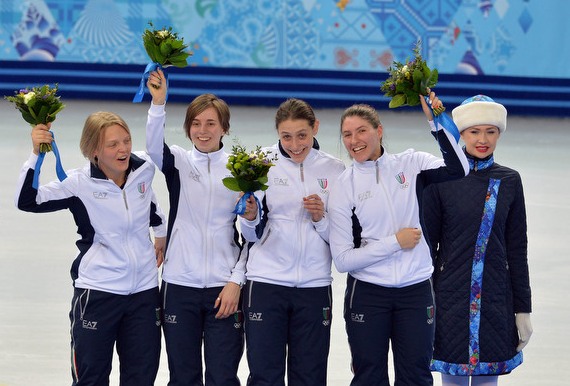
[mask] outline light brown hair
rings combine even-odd
[[[374,129],[381,125],[381,124],[378,112],[371,106],[367,104],[354,104],[346,109],[343,113],[340,120],[341,131],[342,129],[342,125],[347,117],[357,116],[367,121]]]
[[[187,108],[184,124],[184,129],[188,138],[190,138],[190,130],[194,119],[205,110],[211,107],[215,109],[219,120],[225,135],[228,134],[230,129],[230,109],[226,102],[213,94],[201,94],[192,101]]]
[[[125,129],[130,136],[130,131],[126,122],[118,115],[111,112],[100,111],[90,114],[87,118],[84,125],[80,141],[80,149],[84,157],[88,159],[92,163],[97,165],[97,161],[95,158],[95,152],[101,147],[104,136],[105,130],[108,126],[118,125]]]

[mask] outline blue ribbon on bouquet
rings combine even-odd
[[[243,215],[245,212],[247,199],[252,196],[254,197],[257,204],[260,219],[261,217],[261,206],[258,198],[254,194],[253,192],[246,192],[238,201],[236,204],[235,208],[233,211],[234,214]]]
[[[142,75],[138,91],[133,98],[133,103],[140,103],[144,97],[145,84],[150,74],[150,72],[154,71],[158,68],[163,70],[167,87],[166,101],[168,98],[168,77],[164,69],[160,64],[155,62],[152,62],[147,65],[143,74]]]
[[[62,166],[60,154],[57,146],[55,141],[55,137],[52,131],[48,131],[54,139],[51,144],[53,153],[54,153],[56,160],[56,173],[59,181],[63,181],[68,177],[64,170]],[[46,152],[40,152],[40,153],[36,162],[33,179],[32,186],[37,190],[39,186],[39,178],[40,170],[44,160]]]

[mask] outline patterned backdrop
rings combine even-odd
[[[423,41],[423,55],[431,65],[448,74],[499,75],[530,77],[570,78],[570,67],[559,64],[561,58],[570,58],[570,45],[560,43],[570,41],[570,27],[566,19],[570,12],[570,1],[544,0],[239,0],[60,0],[14,1],[0,0],[0,59],[9,60],[102,63],[146,64],[148,60],[141,43],[141,35],[150,20],[156,27],[171,26],[191,45],[194,54],[190,61],[193,66],[352,71],[384,71],[394,59],[402,61],[408,57],[418,37]]]

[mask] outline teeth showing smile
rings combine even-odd
[[[203,137],[199,137],[197,138],[201,141],[207,141],[211,138]]]
[[[364,149],[365,147],[366,146],[362,146],[354,148],[353,149],[352,151],[355,152],[355,153],[360,151]]]

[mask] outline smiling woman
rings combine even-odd
[[[268,173],[268,188],[256,192],[254,197],[248,198],[245,214],[239,219],[244,238],[250,242],[248,251],[246,297],[243,308],[249,318],[245,325],[249,371],[248,385],[283,385],[286,371],[289,384],[325,385],[327,381],[327,365],[330,341],[332,302],[331,254],[328,246],[329,234],[328,203],[329,191],[336,183],[338,175],[344,170],[344,163],[322,151],[316,139],[319,123],[311,106],[305,101],[291,98],[283,102],[274,116],[279,142],[264,151],[278,156]]]
[[[66,179],[35,187],[32,182],[41,143],[51,143],[53,137],[49,131],[53,123],[35,125],[32,130],[33,151],[21,170],[15,204],[21,210],[37,213],[68,209],[72,212],[80,239],[76,242],[79,252],[71,267],[74,291],[70,316],[71,330],[71,364],[73,383],[97,384],[108,383],[115,344],[120,361],[121,385],[153,385],[158,370],[160,351],[160,322],[158,318],[160,307],[157,266],[161,264],[166,238],[165,218],[160,210],[151,186],[156,168],[145,153],[131,153],[131,139],[128,126],[119,115],[108,112],[96,112],[86,119],[80,142],[81,152],[91,162],[83,168],[68,171]],[[155,247],[149,239],[149,227],[154,227]]]
[[[463,177],[468,172],[467,161],[456,139],[441,125],[431,124],[433,133],[438,138],[443,156],[443,160],[431,154],[411,149],[392,155],[382,145],[383,128],[377,111],[369,105],[357,104],[346,109],[341,117],[341,135],[347,151],[353,159],[353,164],[341,176],[330,198],[330,247],[337,270],[348,273],[344,316],[352,358],[353,384],[388,384],[388,356],[390,343],[393,349],[396,378],[403,378],[403,383],[428,386],[434,384],[429,368],[433,344],[435,307],[430,280],[433,269],[429,249],[422,229],[424,225],[420,211],[422,192],[426,185]],[[422,96],[420,102],[427,116],[431,112]],[[432,106],[440,106],[432,93],[430,101]]]
[[[130,131],[126,123],[122,118],[112,113],[102,112],[91,114],[84,125],[85,141],[82,140],[80,146],[85,157],[87,158],[103,171],[107,178],[115,182],[118,186],[122,186],[126,180],[126,176],[129,165],[129,160],[132,148],[132,143]],[[88,135],[92,132],[97,133],[96,128],[101,128],[99,135]]]
[[[241,288],[245,280],[245,262],[240,257],[241,245],[236,228],[236,215],[232,212],[240,192],[230,191],[221,181],[230,174],[227,169],[228,155],[224,150],[222,139],[230,130],[230,109],[224,101],[212,94],[200,94],[187,107],[183,130],[194,146],[189,152],[179,146],[166,146],[164,135],[166,95],[168,86],[161,68],[150,73],[147,84],[152,100],[147,119],[147,150],[155,163],[165,176],[170,198],[169,243],[162,278],[163,321],[171,384],[203,384],[202,361],[202,346],[204,347],[205,377],[214,384],[231,386],[240,384],[237,373],[243,350],[243,317],[240,301]]]

